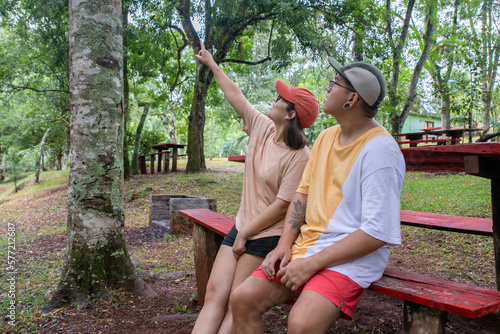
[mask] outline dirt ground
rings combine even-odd
[[[196,286],[194,277],[192,272],[185,271],[166,274],[139,273],[144,279],[159,295],[154,299],[135,296],[125,292],[114,292],[110,300],[95,299],[88,307],[81,309],[67,308],[43,318],[38,325],[38,333],[117,333],[121,334],[134,333],[146,334],[153,333],[190,333],[200,307],[196,298]],[[369,291],[365,291],[353,321],[339,320],[327,333],[380,333],[389,334],[402,332],[403,314],[403,304],[401,300],[389,297]],[[446,330],[447,334],[460,334],[473,333],[496,334],[500,333],[500,313],[477,319],[471,319],[449,314]],[[127,243],[130,250],[148,244],[157,251],[168,253],[167,249],[158,249],[161,235],[149,227],[127,228]],[[286,319],[290,306],[284,305],[273,309],[264,316],[266,333],[286,333]],[[426,263],[411,262],[404,252],[393,255],[391,259],[391,267],[402,269],[412,267],[418,272],[425,274]],[[64,235],[56,235],[37,240],[33,247],[42,253],[53,248],[59,249],[65,247]],[[436,277],[448,278],[445,274],[434,273]]]

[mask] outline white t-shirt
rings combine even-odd
[[[301,233],[292,247],[292,259],[310,256],[317,253],[359,229],[387,244],[374,252],[351,262],[327,268],[345,275],[364,288],[369,287],[371,283],[381,278],[389,257],[389,246],[400,244],[400,198],[405,172],[405,163],[400,149],[390,134],[382,127],[373,128],[349,145],[342,147],[339,142],[341,130],[340,126],[335,126],[322,132],[315,143],[298,192],[308,195],[306,215],[306,223],[301,228]]]

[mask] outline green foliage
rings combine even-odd
[[[154,130],[144,130],[142,134],[141,141],[141,148],[139,154],[141,154],[139,155],[152,153],[157,152],[151,148],[151,145],[154,145],[166,142],[166,138],[165,134],[159,132]]]
[[[0,7],[2,18],[0,26],[0,145],[7,148],[15,146],[22,150],[33,150],[40,142],[47,128],[52,128],[46,143],[49,153],[54,153],[54,159],[61,157],[66,148],[66,139],[69,128],[68,97],[68,33],[67,29],[68,19],[67,1],[59,0],[48,1],[27,0],[25,1],[3,1]]]
[[[14,191],[17,192],[19,187],[18,186],[18,181],[22,173],[21,159],[21,155],[19,151],[13,148],[11,148],[5,156],[6,164],[6,172],[7,176],[13,180],[14,184]]]

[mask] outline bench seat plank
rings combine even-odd
[[[493,232],[493,223],[492,219],[468,217],[431,213],[413,211],[405,210],[401,210],[401,224],[405,225],[428,228],[448,231],[472,234],[488,236],[492,236]]]
[[[429,143],[443,143],[454,142],[458,142],[462,139],[458,138],[453,138],[451,139],[431,139],[411,140],[407,140],[399,141],[398,144],[402,144]]]
[[[212,211],[208,209],[197,209],[179,210],[179,213],[184,216],[220,235],[225,236],[228,234],[235,222],[235,220],[220,213]]]
[[[430,277],[418,274],[409,273],[387,268],[382,278],[370,286],[370,290],[433,308],[473,318],[484,316],[496,312],[500,311],[500,291],[495,291],[487,289]]]

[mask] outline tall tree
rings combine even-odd
[[[436,13],[437,3],[432,0],[427,3],[428,11],[426,17],[426,30],[423,39],[424,41],[421,53],[413,71],[408,94],[401,113],[397,118],[394,114],[391,122],[393,127],[397,132],[401,133],[405,120],[408,115],[417,95],[417,86],[419,78],[425,63],[426,63],[429,56],[433,40],[434,26],[436,19]],[[397,119],[399,123],[395,123]]]
[[[129,95],[128,64],[128,37],[125,31],[128,26],[128,22],[129,8],[126,0],[123,6],[122,18],[123,30],[123,81],[124,85],[123,94],[123,107],[124,111],[123,136],[123,153],[124,179],[126,180],[130,178],[131,174],[131,170],[128,147],[127,135],[127,128],[129,117]]]
[[[304,1],[283,0],[278,2],[259,0],[246,1],[224,0],[214,2],[206,0],[195,5],[191,0],[178,0],[173,2],[178,15],[178,21],[174,20],[167,25],[182,33],[195,54],[199,51],[202,39],[208,51],[213,51],[214,60],[218,63],[237,63],[251,65],[273,60],[277,69],[285,67],[290,63],[293,51],[291,37],[295,37],[303,47],[318,48],[321,35],[316,24],[316,11]],[[206,66],[197,63],[192,106],[189,117],[188,144],[187,150],[188,160],[186,171],[191,172],[201,171],[205,169],[204,145],[205,105],[207,94],[213,75]],[[248,59],[252,57],[250,53],[245,54],[238,40],[251,35],[259,29],[268,33],[268,54],[265,58],[253,61]],[[201,25],[201,34],[195,27],[193,18],[197,18]],[[180,27],[175,24],[180,21]]]
[[[417,85],[423,67],[429,56],[432,44],[434,29],[434,24],[436,20],[436,13],[437,3],[432,0],[424,1],[425,18],[426,28],[425,32],[423,36],[417,36],[419,41],[423,41],[420,45],[420,56],[417,61],[413,71],[407,95],[400,113],[399,110],[399,101],[397,90],[399,77],[400,66],[406,38],[408,31],[414,4],[414,0],[409,0],[408,4],[413,6],[408,6],[401,34],[401,39],[396,45],[393,41],[390,43],[393,54],[393,69],[390,83],[388,89],[391,129],[393,133],[401,132],[402,128],[417,95]],[[391,15],[391,2],[387,0],[386,4],[387,8],[387,35],[391,36],[392,26],[390,19]]]
[[[392,58],[391,79],[389,83],[387,92],[389,105],[391,116],[391,121],[392,131],[396,133],[399,126],[398,108],[400,103],[400,99],[398,96],[398,89],[400,74],[401,64],[403,56],[403,52],[407,37],[410,25],[410,22],[415,3],[415,0],[409,0],[406,8],[406,12],[403,24],[398,38],[394,39],[393,14],[392,3],[390,0],[386,0],[386,34]]]
[[[139,278],[127,252],[123,233],[124,227],[122,156],[123,141],[122,132],[123,120],[122,21],[121,0],[69,0],[70,52],[70,97],[71,119],[71,160],[68,202],[67,243],[64,267],[57,291],[43,312],[47,313],[66,303],[86,303],[90,296],[97,296],[106,294],[109,288],[121,286],[141,295],[152,296],[156,294]]]
[[[48,128],[45,133],[40,143],[39,150],[36,161],[35,173],[35,183],[39,183],[39,180],[41,160],[43,159],[43,151],[45,142],[48,134],[50,130],[50,128]]]
[[[150,104],[146,103],[139,103],[139,106],[142,106],[144,109],[139,122],[136,129],[134,149],[132,159],[132,175],[139,175],[139,168],[138,164],[140,160],[138,159],[141,145],[141,138],[144,125],[150,109]]]
[[[437,31],[436,35],[439,39],[434,42],[428,61],[425,66],[426,69],[430,74],[437,92],[441,98],[440,104],[441,114],[441,125],[443,129],[450,129],[451,125],[452,87],[451,77],[456,64],[459,47],[459,37],[461,33],[458,22],[458,15],[461,4],[461,0],[454,0],[451,21],[445,18],[446,13],[441,13],[440,19],[435,23],[440,26],[436,26]]]
[[[499,64],[500,52],[500,30],[498,26],[498,15],[500,12],[498,2],[491,0],[484,0],[482,5],[480,18],[481,22],[481,32],[482,56],[480,61],[481,67],[482,98],[483,108],[483,113],[482,118],[484,133],[485,134],[490,130],[491,106],[493,92]]]

